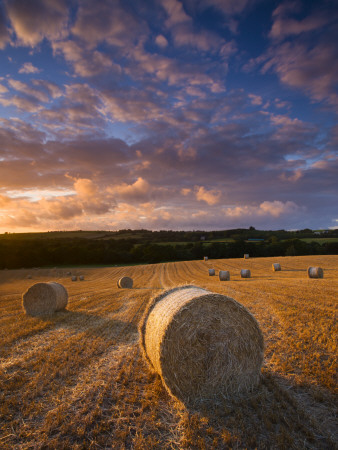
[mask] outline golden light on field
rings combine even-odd
[[[195,261],[138,266],[89,269],[40,269],[4,270],[0,272],[0,331],[1,335],[0,392],[0,414],[4,419],[0,444],[4,448],[26,446],[73,447],[168,448],[272,448],[332,448],[334,441],[335,337],[337,333],[335,314],[338,289],[338,256],[303,256],[295,257],[261,258]],[[150,372],[139,351],[137,325],[149,299],[164,289],[186,283],[193,284],[212,291],[230,296],[248,308],[258,321],[265,338],[265,359],[260,387],[251,394],[233,401],[216,404],[213,410],[191,410],[169,397],[157,376]],[[64,285],[70,294],[67,310],[45,318],[33,318],[25,315],[21,303],[21,295],[34,282],[56,281]],[[208,268],[231,271],[230,281],[220,281],[218,277],[209,277]],[[307,266],[318,266],[324,269],[324,279],[308,279]],[[118,289],[116,281],[123,276],[132,277],[133,289]],[[240,269],[250,269],[252,278],[242,279]],[[68,271],[77,276],[84,275],[84,281],[72,282]],[[271,265],[277,262],[281,264],[281,271],[274,272]]]

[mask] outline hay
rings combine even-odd
[[[241,272],[241,278],[251,278],[251,271],[248,269],[242,269]]]
[[[132,278],[125,276],[121,278],[120,278],[117,283],[118,288],[127,288],[131,289],[133,286],[133,282]]]
[[[322,268],[318,267],[309,267],[308,270],[308,277],[311,278],[322,278],[324,277],[324,273]]]
[[[28,279],[32,279],[32,275],[28,275],[27,278]]]
[[[208,259],[208,257],[206,256],[204,256],[204,261],[207,261]]]
[[[244,254],[244,259],[249,259],[249,254]]]
[[[71,281],[77,281],[77,276],[72,276]]]
[[[250,312],[232,298],[194,286],[187,285],[164,292],[150,301],[139,326],[140,343],[144,356],[153,370],[159,374],[168,392],[186,404],[199,404],[248,392],[259,383],[264,347],[263,337],[257,322]]]
[[[66,273],[67,276],[71,276],[71,272],[70,271]]]
[[[84,276],[82,275],[80,275],[79,278],[80,281],[84,281]]]
[[[229,281],[230,279],[230,272],[225,270],[220,270],[219,273],[219,277],[220,281]]]
[[[68,301],[68,292],[64,286],[55,282],[49,282],[45,283],[37,283],[31,286],[22,296],[23,303],[23,307],[27,315],[36,316],[40,315],[51,314],[55,312],[66,308]]]
[[[210,269],[208,270],[209,276],[215,276],[215,269]]]
[[[272,266],[272,270],[275,271],[281,271],[281,265],[278,263],[273,263]]]

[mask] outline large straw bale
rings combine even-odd
[[[36,316],[40,315],[51,314],[55,312],[66,308],[68,301],[68,292],[64,286],[55,282],[49,282],[45,283],[37,283],[31,286],[22,296],[23,302],[23,307],[27,315]]]
[[[215,269],[212,269],[212,268],[208,270],[209,276],[215,276]]]
[[[311,278],[323,278],[324,274],[323,269],[319,267],[308,267],[308,277]]]
[[[220,281],[229,281],[230,279],[230,272],[225,270],[220,270],[219,273],[219,277]]]
[[[242,269],[240,275],[241,273],[241,278],[250,278],[251,276],[251,271],[248,269]]]
[[[281,271],[281,265],[278,263],[273,263],[272,266],[272,270],[275,271]]]
[[[140,343],[143,353],[151,368],[161,376],[164,385],[170,394],[187,404],[199,404],[216,400],[222,397],[230,397],[248,392],[259,383],[264,347],[263,337],[257,322],[250,312],[232,298],[203,289],[196,286],[187,285],[172,289],[161,294],[150,301],[139,326],[140,336]]]
[[[249,254],[244,254],[244,259],[249,259]]]
[[[117,283],[118,288],[127,288],[131,289],[133,286],[133,279],[129,277],[125,276],[121,278],[120,278]]]

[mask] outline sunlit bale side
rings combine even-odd
[[[249,259],[249,254],[244,254],[244,259]]]
[[[118,289],[119,288],[127,288],[131,289],[133,286],[133,279],[129,277],[125,276],[123,277],[121,277],[117,282]]]
[[[37,283],[31,286],[22,296],[22,305],[27,315],[36,316],[55,313],[55,312],[66,308],[68,301],[68,292],[64,286],[55,282],[49,282],[45,283]]]
[[[208,272],[209,276],[215,276],[215,269],[209,269]]]
[[[275,271],[281,271],[281,265],[278,263],[273,263],[272,266],[272,270]]]
[[[241,274],[241,278],[251,278],[251,271],[248,269],[242,269],[240,273]]]
[[[225,270],[220,270],[219,273],[219,280],[222,281],[229,281],[230,279],[230,272]]]
[[[322,278],[324,277],[324,273],[322,268],[318,267],[308,267],[308,277],[311,278]]]
[[[203,289],[196,286],[186,285],[169,290],[152,299],[149,303],[139,325],[140,343],[143,355],[152,369],[161,376],[164,385],[170,394],[186,404],[196,404],[213,401],[223,397],[231,397],[246,393],[259,384],[264,348],[263,336],[256,320],[248,310],[232,298]]]

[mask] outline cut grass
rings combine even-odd
[[[139,266],[84,269],[85,282],[73,284],[68,277],[51,269],[0,271],[0,328],[1,350],[0,375],[0,448],[159,448],[167,449],[240,448],[275,448],[302,449],[333,448],[337,439],[335,424],[335,364],[337,325],[334,319],[338,289],[338,256],[307,256],[298,257],[213,260],[211,265],[217,270],[231,270],[231,280],[225,284],[216,277],[209,277],[206,268],[211,262],[195,261]],[[168,288],[183,283],[194,284],[235,298],[252,312],[259,322],[264,335],[266,346],[261,386],[250,395],[230,402],[219,402],[210,410],[191,410],[169,398],[158,377],[150,373],[139,352],[137,326],[147,301],[161,288]],[[60,312],[48,318],[27,318],[21,308],[21,294],[34,282],[52,280],[60,282],[69,290],[68,312]],[[306,268],[311,265],[324,267],[324,279],[308,280]],[[116,287],[116,282],[123,274],[134,279],[134,289],[122,290]],[[241,268],[250,268],[252,275],[251,279],[240,279]],[[270,265],[278,260],[282,268],[282,272],[272,272]],[[26,280],[27,273],[33,273],[33,280]]]

